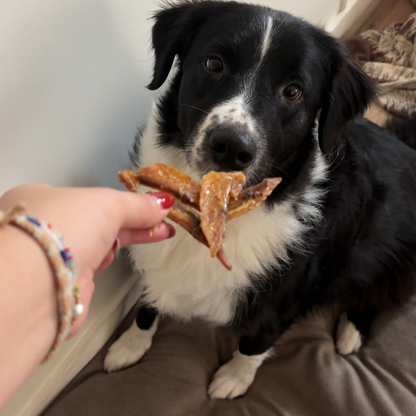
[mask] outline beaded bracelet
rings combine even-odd
[[[50,225],[40,221],[28,215],[23,215],[25,208],[23,204],[17,204],[13,209],[6,213],[0,211],[0,226],[11,224],[20,228],[32,236],[40,245],[45,252],[53,269],[56,279],[58,312],[59,314],[59,327],[57,335],[51,349],[43,361],[44,362],[48,361],[61,344],[68,336],[78,316],[82,314],[83,310],[83,306],[80,299],[79,289],[77,285],[77,276],[74,261],[70,249],[64,245],[62,236],[53,231]]]

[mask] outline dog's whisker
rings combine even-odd
[[[283,173],[288,176],[291,180],[294,180],[294,178],[284,170],[276,165],[271,163],[267,163],[266,161],[266,168],[267,166],[273,169],[275,169]],[[266,174],[273,174],[268,168],[266,171]]]
[[[207,114],[209,113],[204,110],[198,107],[192,105],[181,103],[179,103],[180,106],[184,106],[192,108],[200,111],[207,115],[209,115]]]

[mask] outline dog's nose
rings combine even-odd
[[[229,129],[215,129],[210,136],[209,141],[211,148],[211,156],[221,169],[228,170],[242,170],[248,167],[254,158],[256,153],[256,145],[253,139],[249,135]]]

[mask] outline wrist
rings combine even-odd
[[[11,223],[29,234],[42,248],[48,259],[50,265],[55,276],[55,286],[57,294],[57,301],[59,320],[59,327],[55,340],[51,349],[43,361],[48,361],[61,344],[67,337],[71,331],[74,324],[78,317],[83,311],[83,307],[77,283],[77,274],[71,250],[64,244],[62,236],[53,231],[50,225],[28,215],[21,215],[22,205],[17,205],[10,212],[3,214],[3,224]]]
[[[1,264],[0,269],[10,271],[7,276],[17,276],[19,284],[8,285],[2,289],[7,292],[15,310],[17,319],[21,318],[21,322],[14,322],[19,326],[26,322],[25,327],[30,326],[35,331],[41,331],[43,336],[42,348],[46,354],[52,343],[57,330],[58,320],[55,281],[53,270],[43,249],[33,237],[24,231],[13,225],[8,225],[0,230],[0,250],[2,254],[0,262],[5,259],[7,264]]]
[[[30,373],[34,371],[48,352],[54,341],[58,326],[58,319],[55,284],[53,271],[43,250],[31,236],[13,225],[7,225],[0,228],[0,269],[3,277],[0,281],[1,288],[0,293],[0,338],[2,342],[0,349],[0,359],[3,375],[14,374],[13,381],[0,377],[0,389],[10,396],[27,377]]]

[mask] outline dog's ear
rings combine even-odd
[[[195,0],[186,0],[174,5],[169,5],[164,9],[156,13],[153,18],[155,22],[152,31],[152,44],[155,54],[155,58],[153,79],[147,88],[151,90],[155,90],[162,86],[168,76],[173,64],[176,55],[181,58],[186,48],[191,42],[199,27],[203,22],[207,15],[203,2]]]
[[[375,87],[370,79],[353,60],[345,49],[336,40],[332,46],[333,50],[330,67],[329,83],[327,85],[327,91],[324,92],[318,129],[320,147],[323,153],[328,154],[332,153],[336,148],[336,140],[342,128],[348,121],[352,120],[355,116],[363,114],[365,110],[375,95]]]

